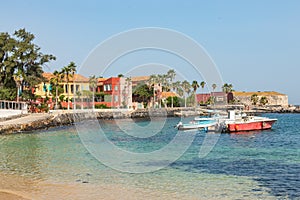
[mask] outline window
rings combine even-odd
[[[118,85],[115,85],[114,88],[115,91],[118,91]]]
[[[114,96],[114,102],[118,102],[118,96]]]
[[[74,93],[74,85],[72,83],[71,88],[71,93]]]
[[[66,83],[65,88],[65,93],[68,93],[68,85]]]

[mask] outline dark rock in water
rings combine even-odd
[[[92,174],[88,173],[86,173],[86,176],[92,176]]]
[[[82,183],[90,183],[87,181],[82,181]]]
[[[77,178],[76,182],[80,182],[82,180],[78,179]]]

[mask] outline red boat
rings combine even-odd
[[[260,130],[271,129],[273,124],[278,120],[276,119],[271,119],[266,117],[250,116],[244,116],[239,118],[233,117],[232,117],[227,120],[226,119],[227,131],[230,132],[247,131]]]

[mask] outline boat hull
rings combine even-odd
[[[273,120],[259,121],[253,122],[237,123],[233,123],[227,124],[227,128],[229,132],[233,132],[246,131],[260,130],[271,129],[273,124],[277,121],[275,119]]]

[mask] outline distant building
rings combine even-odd
[[[214,104],[223,105],[223,104],[227,104],[228,102],[227,94],[224,92],[210,92],[212,93],[196,94],[197,102],[198,104],[202,103],[204,104],[210,100],[210,98],[213,98],[214,100]]]
[[[258,99],[261,99],[261,97],[266,97],[268,101],[267,105],[276,106],[288,106],[288,96],[284,94],[273,91],[268,91],[260,92],[262,91],[254,92],[241,92],[235,91],[237,92],[233,92],[227,97],[229,97],[229,101],[238,102],[242,103],[246,105],[252,105],[251,96],[255,94],[258,96]]]

